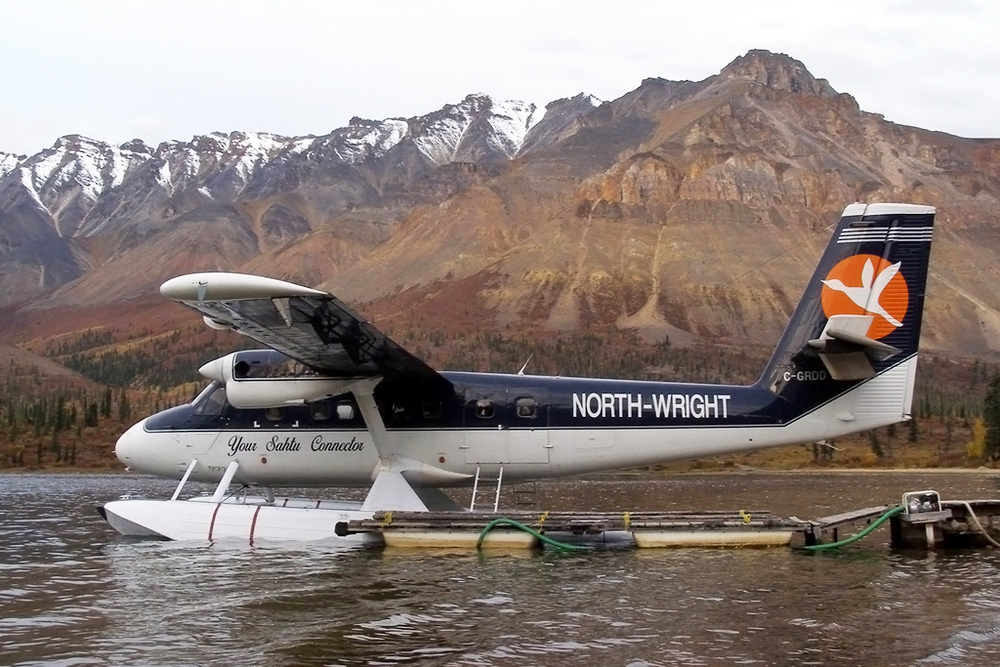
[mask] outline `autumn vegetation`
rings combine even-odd
[[[112,450],[119,433],[143,416],[190,399],[204,384],[196,369],[205,362],[247,344],[233,335],[194,327],[179,329],[163,335],[131,336],[128,343],[117,343],[115,332],[99,330],[32,344],[33,351],[69,370],[65,377],[40,370],[38,366],[13,357],[0,370],[0,469],[120,469]],[[747,454],[671,465],[670,470],[758,467],[778,469],[813,467],[962,467],[992,465],[1000,456],[1000,377],[997,366],[977,360],[956,359],[924,353],[920,360],[913,420],[830,442],[808,443]],[[437,368],[516,373],[524,365],[527,373],[741,384],[754,382],[770,351],[719,347],[674,347],[667,338],[651,342],[625,331],[538,335],[534,332],[498,331],[461,335],[410,327],[389,334]]]

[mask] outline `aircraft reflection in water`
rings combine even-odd
[[[271,349],[235,352],[200,368],[212,382],[193,402],[146,418],[120,437],[115,454],[132,470],[182,480],[172,500],[125,499],[106,503],[103,514],[121,533],[204,539],[228,535],[305,539],[330,537],[335,522],[370,516],[375,511],[455,508],[440,487],[476,485],[487,476],[495,484],[653,464],[836,437],[905,420],[910,416],[928,263],[935,209],[913,204],[853,204],[846,207],[821,260],[758,382],[745,386],[435,371],[330,294],[279,280],[231,273],[198,273],[170,279],[160,292],[201,313],[209,326],[234,330]],[[355,505],[305,499],[274,499],[272,487],[370,485],[365,502]],[[186,479],[220,483],[213,497],[177,500]],[[260,497],[236,499],[225,492],[231,483],[263,487]]]

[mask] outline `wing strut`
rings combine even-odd
[[[386,427],[374,396],[374,389],[381,378],[373,378],[356,384],[351,390],[368,430],[379,457],[378,467],[374,472],[374,482],[362,506],[365,511],[419,511],[457,509],[453,501],[435,487],[463,482],[470,479],[471,475],[451,472],[412,458],[401,451],[398,443],[403,436],[389,431]]]

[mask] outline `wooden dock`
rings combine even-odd
[[[911,516],[901,514],[893,518],[891,526],[891,542],[894,547],[901,548],[954,549],[991,547],[1000,548],[1000,499],[980,499],[976,500],[942,500],[938,511]]]
[[[532,548],[544,543],[597,545],[630,543],[639,548],[674,547],[761,547],[784,546],[817,549],[835,545],[883,521],[890,521],[890,545],[895,548],[944,548],[988,546],[1000,538],[1000,500],[975,500],[967,501],[943,501],[920,512],[908,513],[899,505],[878,505],[811,520],[779,516],[767,510],[636,512],[523,512],[496,513],[460,511],[446,512],[378,512],[370,519],[346,522],[337,526],[337,534],[380,533],[387,546],[470,548]]]
[[[382,512],[367,520],[352,521],[344,529],[348,532],[380,532],[387,546],[430,547],[533,547],[539,544],[538,534],[571,543],[619,543],[630,540],[638,547],[723,546],[786,546],[797,541],[795,535],[803,535],[811,529],[811,523],[798,519],[781,517],[765,510],[585,513],[575,512],[515,512],[499,514],[476,512]],[[499,518],[505,520],[484,534],[484,529]],[[518,526],[525,526],[535,533],[527,532]]]
[[[817,519],[812,524],[811,539],[806,539],[803,545],[835,543],[848,537],[867,527],[874,521],[894,507],[893,505],[880,505],[846,512]]]

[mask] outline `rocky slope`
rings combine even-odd
[[[854,201],[909,201],[939,206],[924,345],[956,355],[992,356],[1000,350],[1000,238],[995,213],[1000,195],[1000,141],[963,138],[893,123],[859,106],[789,56],[753,50],[702,82],[650,80],[617,100],[602,103],[586,95],[551,103],[542,110],[477,94],[416,119],[356,120],[326,136],[289,138],[260,134],[216,134],[150,147],[137,141],[116,148],[82,137],[65,137],[33,157],[0,159],[0,299],[9,308],[3,335],[13,341],[86,321],[79,309],[106,313],[135,298],[160,303],[154,289],[163,279],[184,271],[219,269],[251,271],[322,286],[361,306],[387,328],[415,323],[430,328],[462,330],[572,331],[620,327],[680,343],[709,340],[732,345],[769,345],[776,339],[843,206]],[[76,308],[74,319],[58,315]]]

